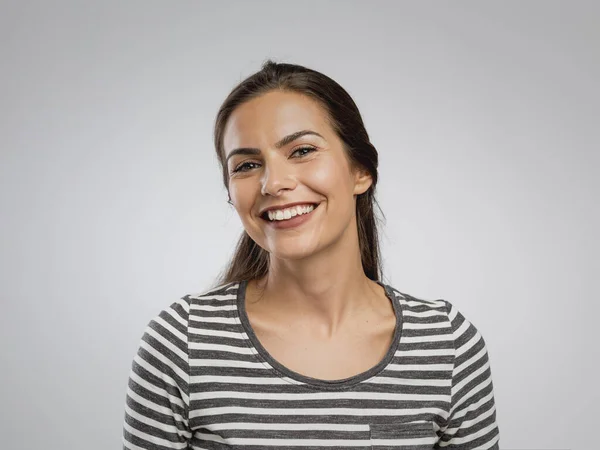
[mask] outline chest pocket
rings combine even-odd
[[[370,440],[372,449],[383,450],[425,450],[432,449],[438,440],[432,422],[412,422],[408,423],[388,424],[370,424]]]

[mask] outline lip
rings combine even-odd
[[[318,210],[320,203],[317,203],[312,211],[308,213],[296,216],[290,219],[279,221],[270,221],[261,217],[261,220],[263,220],[270,226],[276,229],[285,229],[294,228],[299,226],[310,220],[313,216],[315,211]]]
[[[295,202],[282,205],[276,205],[265,208],[259,212],[259,216],[261,216],[268,211],[289,208],[298,205],[307,205],[311,204],[314,205],[318,205],[318,203],[316,202],[308,202],[305,201],[301,202]]]

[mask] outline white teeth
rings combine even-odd
[[[314,205],[301,205],[281,210],[275,210],[268,211],[269,220],[273,221],[276,220],[276,221],[287,220],[298,215],[306,214],[314,209]]]

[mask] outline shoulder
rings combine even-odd
[[[212,301],[217,302],[230,299],[237,296],[237,293],[240,287],[241,282],[236,281],[218,285],[197,293],[191,293],[184,296],[191,304],[194,303]]]
[[[487,345],[483,335],[475,324],[465,316],[459,307],[453,302],[443,299],[429,300],[413,296],[393,289],[398,298],[401,305],[405,320],[409,325],[411,321],[418,322],[426,322],[426,325],[418,325],[414,327],[432,327],[434,322],[439,333],[446,334],[452,339],[456,357],[459,363],[466,359],[478,358],[484,355],[487,362]]]
[[[200,320],[200,315],[204,318],[211,317],[217,318],[218,317],[228,317],[230,311],[236,308],[236,302],[241,283],[237,281],[218,285],[200,292],[186,295],[185,297],[189,303],[189,311],[188,320],[195,321]]]
[[[190,320],[202,310],[212,310],[225,307],[226,301],[236,299],[239,286],[239,282],[230,282],[230,283],[219,285],[199,292],[186,294],[178,299],[173,301],[165,307],[148,321],[144,334],[165,337],[172,342],[187,342],[187,332]]]
[[[403,314],[406,318],[416,316],[420,318],[429,317],[431,321],[444,321],[452,331],[456,338],[460,338],[466,332],[471,336],[479,333],[476,327],[462,312],[456,304],[445,299],[427,299],[411,295],[389,286],[395,296],[400,304]]]
[[[197,310],[199,305],[210,306],[220,306],[224,301],[236,299],[240,282],[229,283],[218,285],[203,291],[187,294],[181,297],[159,312],[149,323],[173,319],[183,324],[189,321],[190,314],[193,315],[195,310]]]
[[[409,294],[401,291],[393,287],[388,285],[390,290],[397,300],[401,307],[403,314],[409,316],[417,314],[421,316],[442,316],[447,319],[450,313],[450,303],[443,299],[427,299]]]

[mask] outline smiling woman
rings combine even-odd
[[[434,449],[499,449],[499,436],[489,358],[484,338],[450,301],[418,299],[381,281],[380,254],[375,213],[378,155],[370,141],[357,106],[345,90],[331,78],[303,66],[266,61],[261,70],[234,87],[217,114],[214,138],[225,187],[244,228],[232,259],[214,286],[201,293],[184,295],[149,322],[132,365],[127,396],[123,441],[126,449],[321,448]]]
[[[297,92],[274,90],[244,102],[233,110],[219,132],[221,155],[225,154],[226,185],[232,202],[244,226],[246,239],[249,245],[258,247],[261,259],[270,260],[272,281],[285,281],[278,274],[296,277],[307,268],[328,265],[331,260],[322,258],[321,247],[325,247],[336,241],[350,260],[360,263],[358,230],[356,224],[349,226],[356,218],[356,198],[372,186],[372,175],[348,158],[344,142],[330,126],[326,111],[317,101]],[[307,217],[285,217],[285,209],[298,204],[318,206]],[[261,216],[267,209],[276,210],[283,220],[269,226]],[[255,279],[265,277],[266,273],[230,274],[224,279]],[[294,267],[287,266],[289,260],[294,260]],[[234,259],[233,272],[239,267]],[[353,276],[350,271],[343,276]]]

